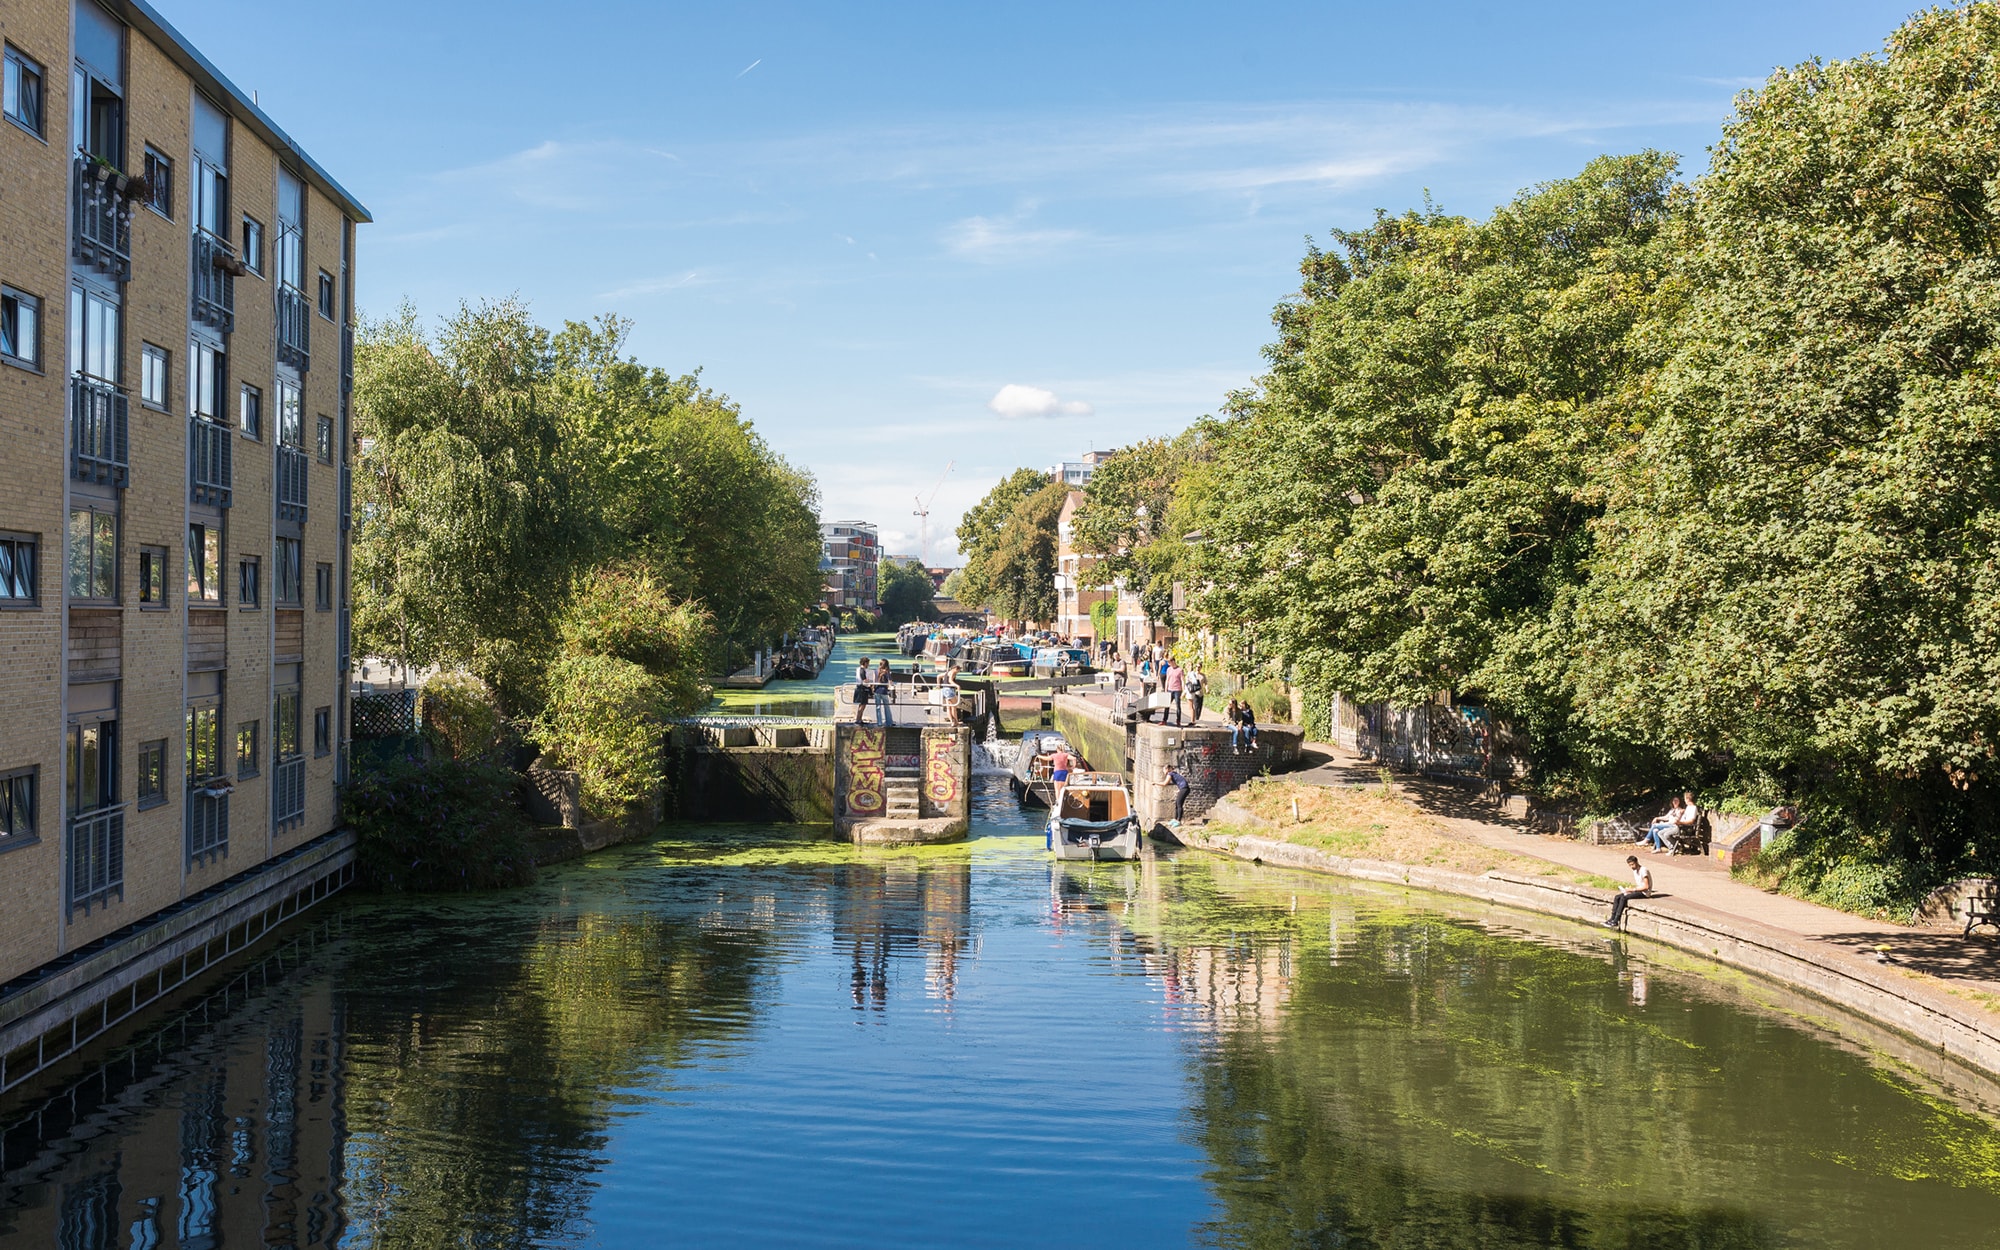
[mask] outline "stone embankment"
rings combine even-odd
[[[1976,939],[1883,925],[1770,895],[1725,879],[1705,885],[1693,870],[1661,882],[1660,896],[1632,902],[1624,931],[1773,979],[1893,1028],[1940,1054],[1991,1075],[2000,1075],[2000,1002],[1990,979],[2000,968],[1989,948]],[[1259,863],[1455,894],[1601,926],[1606,919],[1612,891],[1563,879],[1578,872],[1608,873],[1623,857],[1573,843],[1560,850],[1535,844],[1562,840],[1528,836],[1494,823],[1482,845],[1504,845],[1510,858],[1523,854],[1548,862],[1547,873],[1502,869],[1476,873],[1451,868],[1349,858],[1286,840],[1282,829],[1226,797],[1212,806],[1207,822],[1172,831],[1186,845]],[[1736,906],[1735,890],[1768,902],[1785,923],[1771,923]],[[1937,958],[1946,948],[1959,951],[1957,965]]]

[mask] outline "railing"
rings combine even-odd
[[[229,796],[227,792],[212,793],[205,786],[189,789],[187,797],[186,824],[186,862],[189,869],[215,859],[227,857],[229,836]],[[224,784],[218,779],[213,784]]]
[[[349,606],[343,602],[338,609],[337,618],[337,666],[343,673],[351,667],[351,651],[350,636],[351,630]]]
[[[71,379],[73,473],[78,480],[110,484],[122,488],[128,484],[129,472],[128,437],[128,398],[119,387],[79,373]]]
[[[342,394],[352,392],[353,372],[353,357],[354,335],[353,326],[342,326],[341,337],[342,350],[341,373]]]
[[[282,445],[278,448],[276,493],[277,499],[277,514],[280,520],[293,520],[304,522],[307,516],[307,485],[308,457],[302,450]]]
[[[304,293],[281,283],[277,292],[277,356],[280,362],[302,371],[310,368],[310,335],[312,311]]]
[[[274,770],[273,791],[273,828],[281,829],[303,822],[305,799],[305,759],[301,756],[277,762]]]
[[[81,909],[87,913],[96,904],[123,897],[123,852],[124,810],[123,804],[73,816],[70,821],[67,870],[69,907],[72,911]]]
[[[352,507],[352,482],[351,467],[343,463],[340,469],[338,495],[338,513],[339,529],[343,532],[350,530]]]
[[[74,197],[73,248],[76,258],[122,283],[131,278],[131,256],[130,235],[131,203],[124,195],[130,179],[92,158],[80,156],[74,161]]]
[[[203,230],[195,230],[193,237],[192,314],[195,320],[205,323],[225,333],[233,331],[233,292],[234,272],[239,263],[230,245]]]
[[[191,499],[193,503],[228,508],[232,501],[232,474],[233,432],[227,427],[200,417],[190,419],[191,471]]]

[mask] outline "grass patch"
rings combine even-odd
[[[1343,857],[1447,869],[1475,875],[1496,871],[1612,890],[1622,888],[1617,881],[1529,856],[1493,848],[1454,834],[1446,824],[1422,810],[1387,784],[1348,786],[1314,786],[1276,777],[1259,777],[1229,797],[1274,826],[1251,831],[1214,827],[1217,833],[1255,833]]]

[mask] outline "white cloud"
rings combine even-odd
[[[1094,409],[1086,402],[1061,400],[1056,393],[1044,388],[1011,383],[1002,386],[988,402],[988,409],[1001,416],[1012,419],[1091,415]]]
[[[991,216],[976,215],[956,222],[943,233],[946,247],[955,255],[974,260],[992,262],[1045,253],[1059,246],[1085,238],[1085,232],[1072,229],[1026,227],[1021,223],[1033,211],[1029,209],[1013,215]]]

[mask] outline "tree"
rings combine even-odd
[[[966,560],[959,598],[968,605],[991,606],[993,588],[989,580],[989,554],[998,547],[1017,505],[1048,485],[1052,478],[1045,472],[1024,468],[1015,471],[1003,479],[963,516],[956,530],[959,548]]]
[[[927,569],[918,561],[902,561],[893,559],[883,559],[878,570],[878,598],[885,626],[897,627],[908,621],[934,619],[935,586]]]
[[[1056,612],[1055,580],[1058,542],[1057,521],[1070,489],[1061,481],[1047,481],[1046,485],[1015,503],[991,548],[982,553],[978,565],[986,603],[1003,619],[1031,622],[1048,622]]]

